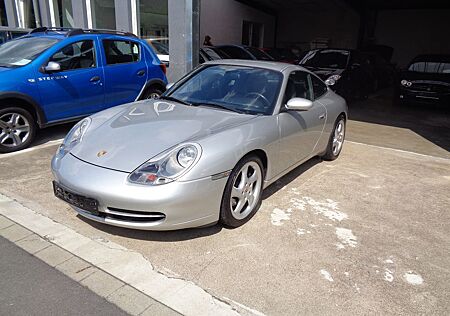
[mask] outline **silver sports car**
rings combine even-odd
[[[72,205],[79,214],[92,220],[112,225],[145,230],[170,230],[209,225],[218,222],[229,227],[237,227],[249,220],[260,207],[263,189],[311,157],[318,155],[327,160],[333,160],[340,154],[344,140],[347,112],[346,101],[329,89],[316,75],[301,67],[282,63],[233,60],[222,60],[203,64],[168,89],[159,99],[146,100],[118,106],[79,121],[68,134],[52,160],[52,168],[55,179],[53,183],[55,195]]]

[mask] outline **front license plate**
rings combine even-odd
[[[98,201],[94,199],[85,197],[81,195],[74,193],[67,189],[63,187],[55,181],[53,182],[54,195],[60,199],[72,205],[88,212],[94,215],[99,215],[98,210]]]

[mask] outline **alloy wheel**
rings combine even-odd
[[[262,172],[259,164],[254,161],[250,161],[243,165],[234,181],[233,186],[231,191],[230,204],[231,213],[234,218],[240,220],[245,218],[253,211],[259,200],[261,192],[262,182]]]
[[[335,156],[339,155],[340,151],[341,151],[344,140],[345,134],[345,123],[344,119],[341,119],[336,125],[334,132],[332,147],[332,151]]]
[[[5,113],[0,118],[0,145],[11,148],[20,146],[30,137],[31,129],[30,124],[26,117],[18,113]]]

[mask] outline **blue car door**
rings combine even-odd
[[[148,72],[143,49],[140,43],[131,39],[113,38],[106,38],[102,40],[104,58],[105,90],[105,106],[109,107],[134,101],[140,92],[147,80]]]
[[[48,121],[55,121],[89,114],[101,110],[104,106],[104,77],[102,68],[98,61],[98,44],[93,36],[88,39],[79,40],[68,44],[61,49],[51,55],[47,61],[40,68],[36,79],[41,97],[41,101]],[[51,62],[59,64],[60,70],[45,71],[45,67]]]

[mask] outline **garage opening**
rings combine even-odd
[[[258,0],[202,0],[200,6],[199,42],[208,35],[216,48],[223,45],[250,46],[266,53],[276,60],[302,64],[324,80],[333,79],[335,86],[331,86],[348,100],[350,119],[348,139],[361,142],[438,155],[447,157],[450,149],[449,113],[450,103],[450,67],[447,60],[450,53],[450,43],[447,39],[450,26],[450,2],[439,0],[423,1],[327,0],[302,0],[280,1]],[[422,62],[410,68],[416,58],[425,58]],[[230,48],[224,48],[229,54],[233,54]],[[410,78],[412,71],[418,78]],[[407,89],[411,81],[414,89]]]

